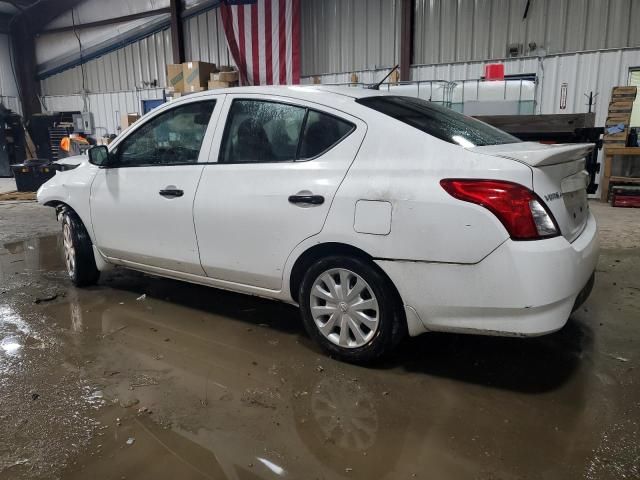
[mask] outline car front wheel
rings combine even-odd
[[[300,306],[305,327],[310,336],[330,355],[345,361],[355,363],[366,363],[381,357],[395,347],[405,334],[406,325],[399,300],[391,283],[379,269],[366,260],[355,257],[331,256],[317,261],[309,268],[302,281],[300,292]]]
[[[92,285],[98,282],[100,273],[96,265],[92,247],[92,242],[82,222],[74,212],[66,210],[62,215],[63,250],[65,265],[68,274],[74,285],[79,287]]]

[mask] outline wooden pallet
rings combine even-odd
[[[612,89],[612,97],[611,95],[612,100],[621,101],[630,101],[628,100],[634,101],[637,93],[637,88],[634,86],[619,86]]]
[[[637,88],[634,86],[620,86],[612,88],[611,98],[607,118],[605,122],[605,133],[603,139],[605,160],[607,157],[607,150],[613,148],[617,149],[626,147],[626,143],[628,136],[632,109],[637,93]],[[621,124],[625,127],[622,132],[608,134],[606,129]],[[608,198],[608,192],[603,192],[603,199]]]
[[[609,198],[609,188],[612,183],[636,183],[640,184],[640,178],[636,177],[611,176],[614,157],[619,156],[634,156],[638,161],[640,158],[640,147],[624,147],[616,148],[605,145],[604,154],[604,169],[601,184],[601,201],[607,202]]]

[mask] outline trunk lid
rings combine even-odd
[[[569,242],[573,242],[582,232],[585,228],[589,213],[589,208],[587,198],[587,187],[589,183],[589,175],[585,168],[587,156],[594,146],[593,144],[576,144],[548,145],[530,142],[486,146],[469,149],[478,153],[492,155],[510,159],[523,163],[531,167],[532,171],[532,188],[550,210],[560,228],[560,232]]]

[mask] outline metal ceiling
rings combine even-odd
[[[3,14],[14,15],[25,9],[30,7],[34,5],[41,0],[0,0],[0,13]]]

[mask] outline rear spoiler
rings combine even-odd
[[[570,162],[577,160],[584,159],[596,145],[590,143],[568,144],[558,144],[552,145],[529,142],[521,143],[476,147],[469,150],[479,153],[497,156],[514,160],[521,162],[533,167],[546,166]]]

